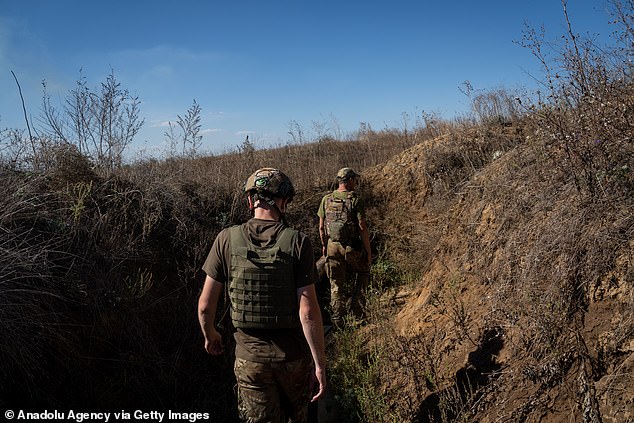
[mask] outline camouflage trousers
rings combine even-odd
[[[341,325],[344,317],[350,314],[358,319],[363,317],[365,306],[365,293],[368,287],[370,271],[365,252],[346,247],[337,242],[329,241],[327,247],[326,272],[330,281],[331,293],[331,319],[334,325]]]
[[[289,362],[279,362],[259,363],[236,358],[234,368],[238,389],[238,409],[241,420],[248,423],[270,422],[279,423],[295,422],[304,423],[308,421],[309,387],[310,376],[313,370],[311,357],[308,357]]]

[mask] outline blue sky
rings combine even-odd
[[[248,0],[238,1],[152,1],[0,0],[0,127],[25,128],[19,95],[11,70],[18,76],[30,116],[36,120],[41,108],[43,79],[54,103],[60,104],[82,72],[91,88],[96,88],[112,70],[121,84],[141,100],[141,114],[146,122],[133,147],[155,154],[165,151],[165,123],[185,114],[195,99],[202,109],[203,150],[216,154],[237,147],[249,133],[257,148],[288,143],[290,122],[297,122],[309,138],[319,126],[329,133],[347,134],[359,129],[360,121],[370,124],[373,129],[413,127],[422,111],[436,113],[448,119],[469,111],[468,99],[459,91],[467,79],[476,89],[517,88],[533,84],[531,75],[539,76],[539,66],[528,50],[517,45],[526,23],[534,27],[545,26],[547,38],[554,40],[565,31],[561,2],[557,0],[355,1]],[[603,0],[568,0],[568,10],[576,32],[608,35],[612,30]]]

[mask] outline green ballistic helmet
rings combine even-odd
[[[352,178],[359,177],[360,175],[353,170],[354,169],[348,167],[344,167],[337,172],[337,180],[340,181],[346,181]]]
[[[295,190],[290,179],[284,173],[277,169],[273,168],[262,168],[253,173],[246,181],[244,187],[244,191],[247,193],[257,193],[258,196],[270,199],[270,197],[277,197],[286,198],[290,201],[292,200],[295,194]]]

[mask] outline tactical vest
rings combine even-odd
[[[340,198],[334,193],[329,194],[326,198],[325,203],[325,213],[326,229],[330,240],[346,245],[353,245],[359,240],[359,230],[357,217],[353,212],[352,199],[356,197],[354,191],[347,191],[345,199]]]
[[[234,326],[238,328],[254,328],[277,329],[299,327],[298,303],[294,277],[294,268],[293,247],[299,232],[289,228],[282,230],[273,246],[264,248],[256,246],[248,240],[240,225],[229,228],[231,257],[229,293],[232,307],[231,316]]]

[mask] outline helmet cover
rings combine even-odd
[[[273,168],[262,168],[253,173],[246,181],[244,187],[244,191],[247,193],[256,193],[262,197],[278,197],[292,200],[295,194],[295,190],[290,179],[284,173],[277,169]]]
[[[345,168],[340,169],[337,174],[337,180],[344,181],[346,181],[352,178],[359,177],[360,175],[353,170],[354,169],[347,167],[343,167]]]

